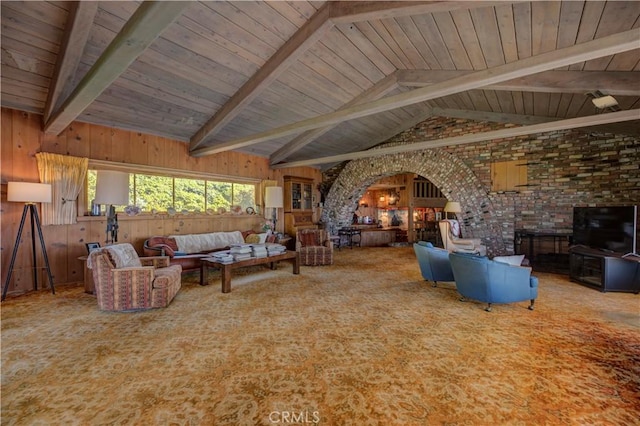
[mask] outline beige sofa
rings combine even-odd
[[[143,249],[145,256],[169,256],[171,265],[181,265],[183,271],[199,269],[200,265],[200,259],[213,252],[229,249],[232,244],[240,244],[245,243],[250,235],[259,234],[252,230],[245,231],[215,232],[208,233],[165,236],[155,236],[145,240]]]

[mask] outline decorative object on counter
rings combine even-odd
[[[247,214],[251,215],[255,215],[256,213],[254,208],[252,207],[247,207],[245,211],[246,211]]]
[[[265,232],[272,231],[274,231],[274,223],[270,220],[266,220],[262,225],[261,229]]]
[[[141,210],[140,207],[134,205],[130,205],[126,207],[124,211],[129,216],[135,216],[139,214],[140,214]]]
[[[167,207],[167,214],[170,216],[175,216],[177,212],[173,207],[169,207],[168,209]]]
[[[224,214],[226,214],[227,211],[226,210],[224,207],[220,207],[217,209],[217,213],[221,215]]]
[[[43,235],[38,211],[35,204],[38,203],[51,203],[52,199],[52,189],[51,184],[19,182],[9,182],[7,186],[7,202],[23,202],[25,203],[11,259],[7,276],[5,282],[1,300],[4,301],[12,275],[17,252],[19,247],[27,213],[29,212],[31,223],[31,245],[33,253],[34,290],[38,289],[36,264],[36,251],[35,234],[38,234],[41,246],[44,261],[52,293],[55,294],[54,284]]]
[[[231,212],[235,215],[239,215],[243,213],[243,210],[241,206],[239,205],[235,205],[231,207]]]
[[[118,219],[115,210],[115,205],[127,205],[129,201],[129,174],[122,172],[106,170],[97,170],[95,202],[99,204],[103,204],[107,205],[107,214],[106,243],[110,243],[117,242],[118,224]]]
[[[277,223],[277,208],[284,208],[283,200],[284,202],[283,192],[283,188],[277,186],[265,187],[265,208],[272,208],[272,216],[273,230],[275,231]]]
[[[400,200],[400,193],[393,191],[392,192],[389,197],[389,204],[391,205],[395,205],[399,204]]]
[[[448,201],[444,207],[444,211],[446,215],[445,219],[449,219],[449,213],[454,213],[454,217],[456,213],[461,213],[461,206],[459,202],[449,201]]]
[[[96,203],[94,198],[94,200],[91,201],[91,208],[90,215],[93,216],[100,216],[101,214],[101,209],[100,204]]]

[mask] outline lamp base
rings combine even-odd
[[[6,278],[3,290],[1,301],[5,300],[14,267],[15,261],[25,222],[27,211],[30,213],[31,225],[31,233],[34,276],[34,290],[38,289],[37,273],[35,270],[37,264],[35,236],[37,230],[40,242],[46,269],[52,293],[55,294],[54,282],[48,258],[42,231],[41,224],[36,206],[32,203],[27,203],[24,207],[20,224],[9,267],[9,271]]]

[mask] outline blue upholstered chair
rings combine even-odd
[[[450,253],[449,256],[457,289],[462,297],[476,300],[488,303],[486,311],[490,312],[492,303],[509,303],[530,300],[529,310],[533,310],[535,300],[538,293],[538,279],[531,276],[530,268],[510,265],[506,263],[490,260],[485,257],[459,253]]]
[[[423,278],[433,282],[433,287],[437,287],[437,281],[454,281],[454,277],[449,259],[449,252],[443,249],[434,247],[430,242],[419,241],[413,245]]]

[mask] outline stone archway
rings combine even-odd
[[[441,149],[434,149],[415,152],[387,155],[352,161],[348,163],[333,184],[326,199],[321,220],[331,228],[338,228],[349,225],[357,203],[370,185],[381,178],[402,173],[414,173],[426,178],[436,185],[449,200],[459,201],[464,210],[460,217],[465,236],[482,239],[489,253],[506,253],[506,246],[502,236],[501,226],[492,214],[495,210],[484,186],[477,178],[471,169],[455,156]]]

